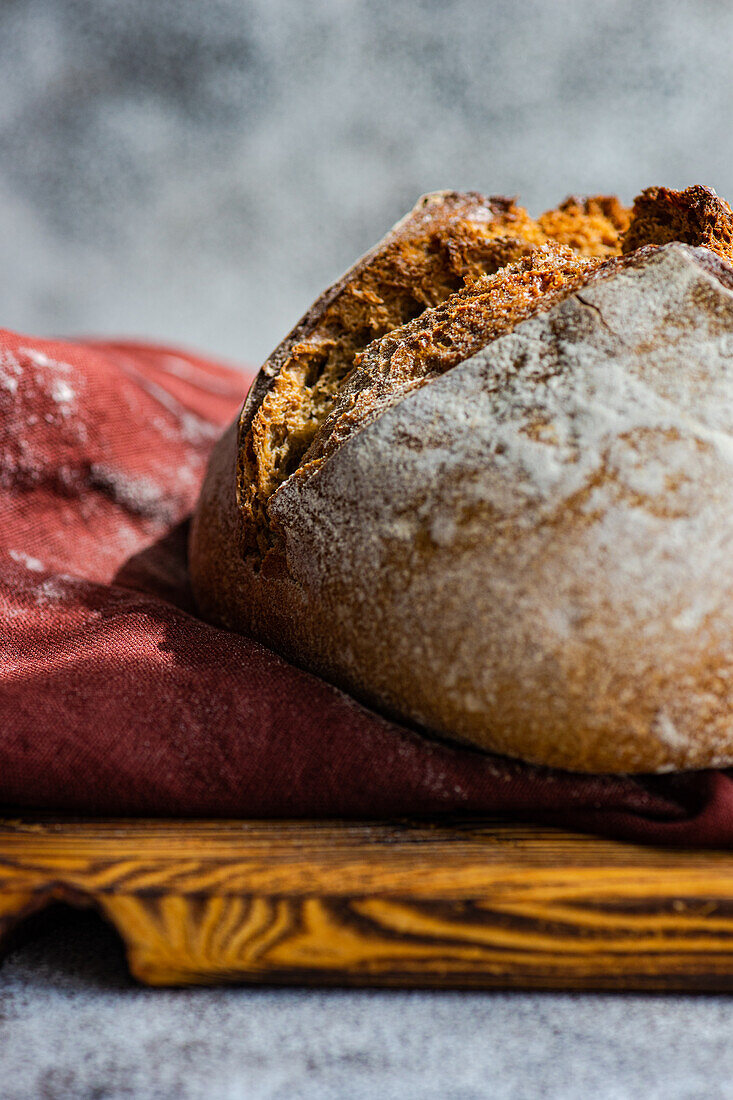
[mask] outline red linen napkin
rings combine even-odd
[[[283,661],[256,643],[198,620],[186,576],[186,517],[195,503],[209,449],[240,406],[248,380],[239,372],[176,349],[125,342],[64,342],[35,339],[0,330],[0,802],[6,807],[42,808],[96,814],[203,815],[249,817],[372,817],[464,812],[512,814],[655,843],[727,845],[733,842],[733,780],[721,771],[642,779],[575,775],[521,764],[428,739],[363,708],[335,688]]]

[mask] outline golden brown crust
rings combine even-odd
[[[446,192],[423,196],[406,218],[338,282],[321,296],[284,344],[277,348],[263,370],[267,385],[256,387],[243,412],[240,428],[239,502],[245,516],[246,550],[264,553],[272,543],[265,504],[280,483],[295,469],[327,412],[332,395],[350,369],[355,354],[373,340],[438,303],[462,286],[464,277],[495,270],[529,249],[525,238],[537,232],[531,218],[510,199],[473,193]]]
[[[541,309],[547,309],[586,282],[600,261],[584,258],[565,246],[549,243],[533,249],[529,254],[494,273],[474,279],[440,305],[426,311],[413,321],[391,331],[355,357],[354,368],[299,467],[298,475],[312,472],[312,465],[336,450],[348,435],[379,413],[387,399],[391,403],[400,395],[455,366]]]
[[[621,204],[616,196],[599,196],[583,198],[571,196],[557,207],[542,214],[537,221],[539,228],[550,238],[560,244],[564,244],[584,256],[602,258],[618,254],[622,236],[628,229],[631,212]]]
[[[571,198],[536,221],[512,199],[475,193],[447,192],[424,196],[406,218],[338,283],[329,288],[270,359],[243,412],[240,430],[239,502],[245,517],[243,551],[262,556],[277,540],[267,515],[266,503],[281,483],[296,470],[332,409],[338,392],[360,352],[376,339],[445,301],[468,281],[500,271],[537,247],[568,243],[580,257],[603,257],[619,252],[619,236],[628,221],[628,214],[614,197]]]
[[[644,190],[634,201],[630,226],[623,238],[622,250],[626,255],[647,244],[662,245],[675,241],[707,248],[727,260],[733,259],[733,213],[728,203],[717,196],[713,189],[696,184],[680,192],[663,187],[651,187]]]

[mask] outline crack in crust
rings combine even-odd
[[[613,196],[573,197],[534,220],[512,199],[475,193],[442,192],[424,196],[410,213],[335,285],[327,290],[265,364],[242,411],[239,436],[237,494],[243,521],[243,552],[256,570],[280,540],[277,525],[268,513],[268,502],[290,476],[306,477],[349,436],[411,390],[450,369],[536,313],[548,309],[589,282],[618,271],[645,247],[676,241],[703,246],[727,260],[733,259],[733,216],[729,206],[707,187],[695,186],[679,193],[659,186],[642,191],[629,211]]]
[[[491,275],[484,275],[472,281],[445,302],[371,344],[355,357],[353,368],[336,398],[333,407],[299,466],[296,476],[306,476],[350,436],[411,390],[423,385],[476,353],[489,342],[510,331],[519,323],[541,309],[547,309],[584,283],[599,261],[584,258],[563,245],[546,244],[532,250],[529,255]]]
[[[577,254],[593,258],[616,252],[628,216],[615,198],[570,199],[535,221],[511,199],[474,193],[447,192],[424,196],[402,222],[339,282],[327,291],[265,365],[244,409],[240,427],[238,498],[245,522],[244,553],[262,555],[278,540],[267,514],[267,500],[298,467],[331,409],[356,356],[372,342],[447,300],[469,281],[497,272],[555,239],[571,242]]]

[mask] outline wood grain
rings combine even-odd
[[[160,985],[237,981],[353,985],[500,988],[718,990],[733,989],[733,853],[650,849],[532,825],[482,821],[363,824],[324,822],[94,821],[19,818],[0,820],[0,939],[25,916],[56,900],[95,907],[116,927],[126,946],[131,972],[142,981]]]

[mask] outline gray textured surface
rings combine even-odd
[[[729,75],[733,7],[720,0],[454,0],[390,3],[385,0],[190,0],[1,0],[0,22],[0,324],[35,332],[139,334],[190,343],[243,360],[261,360],[314,296],[426,190],[445,186],[520,193],[535,213],[571,191],[618,191],[626,201],[648,183],[705,182],[733,195],[733,83]],[[79,921],[16,952],[0,972],[0,1096],[5,1100],[88,1098],[219,1098],[471,1100],[476,1097],[679,1098],[733,1095],[732,1003],[725,999],[399,994],[230,990],[160,993],[130,985],[108,936],[92,923]]]
[[[228,989],[176,991],[145,990],[127,979],[114,937],[90,917],[76,917],[12,954],[0,972],[0,1094],[4,1100],[235,1100],[533,1100],[637,1099],[676,1100],[733,1096],[733,1000],[722,997],[597,996]]]
[[[379,236],[425,190],[449,186],[521,194],[535,213],[573,191],[619,191],[626,200],[649,183],[709,182],[722,193],[733,194],[733,83],[729,77],[733,7],[722,0],[463,0],[309,0],[208,0],[204,3],[152,0],[5,0],[0,5],[0,323],[32,331],[139,333],[183,341],[238,358],[261,360],[318,292]]]

